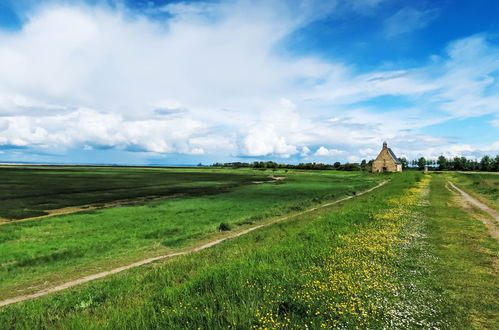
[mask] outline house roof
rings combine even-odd
[[[396,156],[391,149],[392,148],[387,148],[388,150],[388,152],[395,162],[397,164],[402,164],[398,158]]]

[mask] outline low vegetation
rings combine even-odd
[[[499,174],[493,173],[467,173],[462,172],[452,174],[452,180],[455,182],[461,187],[465,189],[476,197],[480,198],[481,200],[497,210],[499,210]]]
[[[166,254],[178,251],[223,234],[229,230],[236,231],[281,215],[299,211],[316,204],[340,198],[373,186],[383,178],[364,175],[360,173],[344,173],[328,172],[304,173],[297,171],[278,174],[286,175],[286,179],[277,181],[268,178],[272,171],[235,170],[208,170],[206,177],[212,178],[229,171],[228,178],[236,178],[241,182],[249,182],[255,178],[264,178],[263,183],[235,184],[229,189],[226,184],[217,193],[211,188],[203,196],[187,196],[150,202],[143,205],[116,207],[19,222],[8,223],[0,226],[0,298],[39,290],[78,277],[102,271],[148,257]],[[193,174],[194,181],[190,183],[193,190],[199,185],[205,190],[207,180],[200,180],[201,169],[191,173],[187,171],[179,174]],[[168,182],[178,181],[179,171],[162,169],[164,177],[173,176]],[[186,187],[189,182],[185,179],[176,186]]]
[[[144,202],[158,197],[173,196],[200,196],[229,191],[235,187],[251,184],[252,181],[265,179],[268,174],[259,172],[245,172],[199,169],[172,169],[158,168],[57,166],[0,166],[0,218],[9,219],[19,219],[44,215],[50,210],[73,206],[91,205],[98,206],[118,201],[122,204],[129,202]]]
[[[433,249],[435,258],[435,284],[447,304],[446,311],[451,322],[449,328],[470,329],[495,329],[499,323],[499,309],[497,305],[499,298],[499,280],[497,267],[499,248],[498,242],[491,238],[487,233],[487,228],[470,213],[464,211],[457,195],[446,188],[446,184],[449,179],[454,180],[454,174],[450,175],[433,175],[429,204],[425,211],[429,220],[427,225],[429,234],[429,242]],[[499,180],[499,176],[495,175],[495,181]]]
[[[277,329],[284,328],[432,328],[455,329],[492,328],[499,323],[496,302],[499,296],[497,274],[492,261],[499,251],[497,243],[488,237],[486,228],[458,206],[451,192],[444,187],[448,176],[443,174],[423,175],[412,171],[383,177],[392,179],[388,184],[370,193],[330,207],[316,210],[258,230],[205,250],[125,272],[104,280],[89,283],[68,291],[9,306],[0,310],[0,323],[9,328],[83,328],[88,329],[141,328],[186,328],[190,329],[253,328]],[[274,187],[285,187],[290,181]]]

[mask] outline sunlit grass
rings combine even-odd
[[[98,272],[152,256],[181,250],[222,234],[220,224],[227,224],[224,228],[236,231],[274,217],[298,211],[319,203],[336,199],[373,186],[380,178],[357,173],[321,172],[305,173],[298,171],[280,172],[287,177],[283,183],[248,184],[225,188],[216,193],[212,189],[204,196],[186,196],[165,200],[150,202],[143,205],[111,208],[1,225],[0,234],[0,297],[12,296],[14,292],[35,291],[74,278]],[[244,183],[255,177],[264,176],[268,182],[268,176],[276,173],[271,171],[234,170],[221,170],[231,178],[238,177]],[[214,171],[208,169],[206,176],[210,177]],[[202,171],[198,169],[195,178],[199,178]],[[178,180],[176,169],[172,174]],[[200,183],[195,181],[188,184],[194,185]]]
[[[242,329],[257,328],[272,329],[337,328],[341,329],[430,328],[453,329],[492,328],[497,324],[497,275],[494,270],[493,258],[497,251],[497,243],[491,240],[482,224],[454,206],[451,193],[446,189],[443,175],[424,176],[409,172],[390,176],[392,182],[371,193],[326,209],[322,209],[256,231],[206,250],[160,263],[132,270],[101,281],[90,283],[68,291],[0,309],[0,322],[8,327],[29,328],[113,329],[117,328],[208,329]]]

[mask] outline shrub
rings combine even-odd
[[[220,224],[218,228],[221,231],[227,231],[231,230],[231,226],[228,224],[224,222],[220,223]]]

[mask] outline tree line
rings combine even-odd
[[[402,164],[403,169],[417,169],[422,170],[425,166],[435,170],[458,171],[486,171],[499,172],[499,154],[493,158],[487,155],[478,160],[468,159],[464,157],[447,158],[442,155],[435,159],[427,159],[423,157],[409,161],[405,157],[398,158]],[[243,162],[213,163],[212,167],[250,168],[261,169],[292,169],[315,170],[328,170],[355,171],[359,170],[370,171],[373,160],[363,160],[359,163],[346,163],[334,162],[333,164],[319,163],[314,163],[286,164],[282,164],[272,161],[256,161],[251,163]]]
[[[450,171],[486,171],[499,172],[499,155],[497,155],[493,158],[487,155],[483,156],[480,160],[474,159],[468,159],[464,157],[447,158],[442,155],[435,159],[426,159],[423,157],[408,162],[405,158],[401,158],[400,160],[405,168],[415,168],[422,169],[426,166],[434,169]]]
[[[296,165],[294,164],[282,164],[271,161],[257,161],[252,163],[240,162],[216,163],[210,166],[217,167],[246,168],[265,169],[293,169],[316,170],[336,170],[353,171],[360,170],[367,166],[367,163],[364,159],[360,164],[356,163],[347,163],[341,164],[340,162],[336,162],[332,164],[318,163],[300,163]]]

